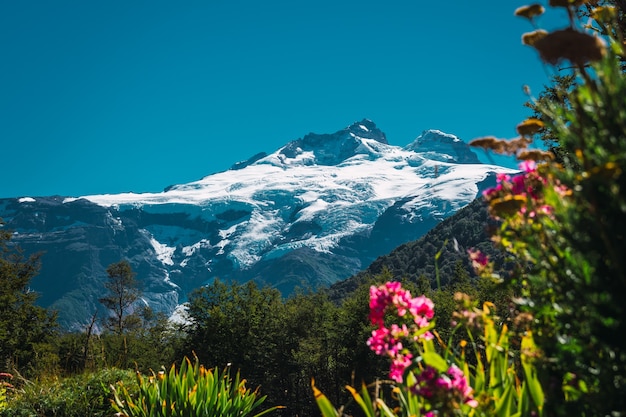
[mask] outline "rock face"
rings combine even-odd
[[[376,151],[364,144],[363,140],[366,139],[386,145],[388,144],[384,133],[378,129],[374,123],[368,120],[363,120],[333,134],[320,134],[310,133],[303,138],[290,142],[288,145],[281,149],[280,154],[287,158],[292,159],[309,152],[313,153],[314,157],[306,160],[309,164],[326,165],[337,165],[348,159],[357,155],[374,155]]]
[[[384,134],[370,120],[363,120],[333,134],[311,134],[290,143],[270,154],[260,153],[226,171],[210,175],[196,182],[169,187],[161,193],[139,194],[96,195],[77,198],[58,197],[0,199],[0,216],[14,233],[12,241],[22,247],[26,254],[43,251],[41,272],[32,282],[33,289],[41,294],[40,304],[58,310],[60,323],[67,329],[81,329],[95,311],[106,314],[97,300],[103,295],[107,266],[124,258],[130,262],[142,286],[142,302],[157,310],[170,314],[185,300],[191,291],[216,279],[252,280],[279,288],[286,295],[297,287],[318,288],[346,278],[367,267],[372,261],[403,243],[417,239],[438,223],[474,199],[493,172],[511,171],[505,168],[479,163],[474,153],[459,138],[436,131],[427,131],[405,148],[389,145]]]
[[[447,134],[437,130],[426,130],[404,149],[421,153],[424,155],[443,162],[454,162],[462,164],[476,164],[480,163],[475,153],[470,149],[468,145],[452,134]]]

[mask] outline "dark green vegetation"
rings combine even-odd
[[[29,290],[29,283],[38,270],[39,264],[38,256],[24,258],[20,251],[8,246],[11,236],[11,232],[0,229],[0,371],[14,366],[24,370],[28,370],[46,361],[49,354],[49,345],[55,326],[55,316],[44,309],[35,305],[37,295]],[[0,225],[4,224],[0,218]]]
[[[282,298],[278,290],[250,283],[242,284],[217,281],[190,294],[188,325],[176,325],[149,310],[133,311],[127,308],[129,299],[136,300],[141,294],[134,280],[134,273],[124,261],[110,265],[108,281],[102,291],[102,302],[112,311],[108,318],[94,317],[93,323],[80,333],[53,332],[53,318],[46,311],[32,305],[35,295],[27,292],[27,281],[13,291],[13,297],[29,297],[31,307],[51,321],[43,327],[50,335],[45,339],[34,338],[29,341],[46,355],[28,353],[29,363],[4,361],[1,370],[21,373],[24,377],[15,379],[16,390],[9,392],[10,406],[2,415],[51,415],[55,416],[104,415],[109,406],[107,401],[78,401],[79,395],[109,396],[108,383],[86,393],[80,393],[82,381],[118,374],[114,369],[137,369],[145,373],[180,362],[182,357],[197,355],[206,368],[230,366],[241,371],[251,387],[259,386],[268,406],[284,405],[283,415],[318,415],[310,387],[312,376],[333,402],[342,403],[348,398],[343,386],[386,377],[385,361],[374,355],[365,344],[371,330],[367,320],[369,285],[393,279],[402,279],[416,293],[427,293],[436,303],[440,331],[445,337],[454,305],[453,296],[456,289],[471,293],[482,299],[491,298],[493,290],[473,284],[474,278],[464,252],[471,246],[490,247],[485,229],[487,218],[484,203],[477,201],[442,223],[421,240],[401,247],[388,256],[379,258],[368,271],[326,291],[312,292],[304,290],[287,299]],[[437,290],[434,256],[443,248],[437,262],[442,289]],[[64,395],[70,400],[74,414],[57,404]],[[36,273],[36,264],[32,264],[29,277]],[[93,330],[99,326],[105,328],[100,334]],[[7,231],[4,242],[6,247],[10,236]],[[3,270],[9,271],[6,262],[3,257]],[[33,390],[39,390],[40,395],[33,395]]]
[[[9,392],[9,406],[3,412],[0,408],[0,415],[14,417],[52,416],[75,417],[109,417],[113,415],[110,400],[113,395],[110,386],[121,380],[135,395],[138,390],[135,381],[135,372],[128,370],[123,370],[112,368],[105,368],[95,371],[76,374],[61,378],[49,376],[43,376],[34,381],[20,380],[13,382],[17,389]]]

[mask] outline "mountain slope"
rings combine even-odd
[[[65,327],[78,328],[99,308],[97,298],[102,292],[108,264],[128,258],[143,286],[143,301],[157,310],[170,313],[185,300],[188,292],[216,278],[244,280],[253,279],[279,288],[287,295],[297,286],[316,288],[344,279],[363,269],[379,256],[406,242],[414,240],[473,200],[498,171],[511,171],[501,167],[481,164],[469,147],[456,137],[437,131],[426,131],[405,148],[389,145],[384,134],[370,120],[363,120],[333,134],[309,134],[290,143],[270,154],[260,153],[226,171],[213,174],[194,182],[169,187],[160,193],[101,195],[67,198],[57,197],[0,199],[0,215],[15,232],[13,240],[28,252],[44,250],[42,273],[33,281],[33,288],[42,293],[42,303],[59,310],[60,320]]]
[[[497,270],[504,265],[504,254],[493,246],[488,231],[488,227],[496,227],[494,220],[490,217],[485,203],[482,198],[477,198],[468,205],[453,215],[438,224],[419,239],[402,244],[389,253],[381,256],[371,263],[369,267],[351,277],[331,285],[329,291],[331,298],[337,300],[352,292],[361,284],[367,281],[370,277],[375,276],[387,269],[394,277],[417,283],[420,277],[424,276],[430,281],[432,286],[436,286],[435,258],[437,253],[441,252],[436,265],[439,271],[441,285],[445,287],[454,276],[456,264],[460,261],[470,275],[474,275],[467,252],[469,248],[479,249],[494,261]]]

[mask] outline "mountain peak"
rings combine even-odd
[[[379,142],[384,144],[388,144],[385,133],[378,128],[374,122],[368,119],[364,119],[359,122],[356,122],[344,129],[345,130],[359,137],[369,139],[373,139]]]
[[[360,120],[345,128],[332,134],[323,134],[309,133],[302,138],[290,142],[280,150],[280,154],[287,158],[295,158],[305,153],[312,153],[313,159],[308,160],[319,165],[336,165],[358,154],[373,154],[377,153],[377,143],[388,145],[386,137],[382,131],[376,127],[375,123],[367,119]]]
[[[434,159],[443,162],[447,162],[465,164],[479,164],[480,162],[476,154],[471,150],[470,146],[454,135],[445,133],[439,130],[433,129],[424,131],[413,142],[405,147],[406,150],[424,154],[430,159]]]

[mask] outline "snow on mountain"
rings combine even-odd
[[[333,135],[308,135],[239,170],[221,172],[187,184],[174,186],[162,193],[99,195],[81,197],[99,205],[123,211],[127,206],[152,211],[157,206],[170,206],[174,210],[189,211],[182,206],[188,206],[206,221],[212,221],[222,209],[236,207],[249,213],[245,220],[220,233],[220,240],[211,244],[223,248],[230,246],[228,257],[239,267],[246,268],[278,250],[307,246],[319,251],[331,251],[344,236],[371,228],[381,214],[401,198],[412,197],[402,206],[408,212],[432,199],[447,200],[450,206],[440,216],[454,212],[475,198],[478,191],[477,183],[499,168],[478,163],[467,166],[456,162],[445,140],[467,148],[458,138],[435,131],[427,131],[410,146],[404,149],[382,142],[383,137],[369,121],[364,121]],[[163,235],[156,230],[153,237],[155,251],[164,264],[171,265],[175,247],[167,247],[159,238],[174,244],[182,243],[177,236]],[[320,228],[313,236],[282,242],[282,233],[303,222],[315,222]],[[326,165],[331,159],[330,155],[341,155],[333,160],[334,165]],[[357,136],[354,130],[370,138]],[[433,152],[441,157],[434,160]]]
[[[333,134],[309,134],[269,154],[260,153],[227,171],[216,173],[190,183],[172,186],[159,193],[90,195],[78,198],[19,199],[20,204],[0,203],[0,214],[17,233],[17,243],[34,251],[39,247],[61,256],[69,256],[68,242],[77,265],[61,267],[55,260],[50,268],[44,255],[42,273],[44,279],[38,281],[46,302],[55,307],[80,304],[86,319],[98,305],[92,290],[82,296],[75,291],[77,285],[102,285],[106,265],[128,258],[145,286],[144,299],[158,310],[172,313],[192,289],[216,278],[244,280],[254,279],[263,284],[272,284],[288,294],[296,286],[327,285],[364,269],[377,257],[408,241],[417,239],[437,223],[472,201],[492,178],[494,172],[512,171],[498,166],[481,164],[468,146],[455,136],[432,130],[426,131],[405,148],[389,145],[384,134],[370,120],[363,120]],[[46,297],[47,280],[61,273],[74,274],[66,289]],[[72,321],[60,311],[63,320]]]

